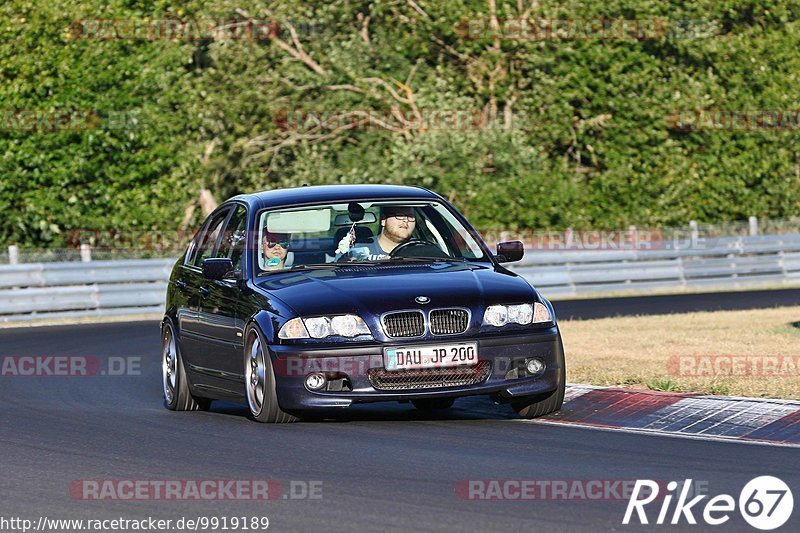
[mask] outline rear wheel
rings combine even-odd
[[[178,411],[189,411],[208,410],[211,404],[211,399],[194,397],[190,392],[177,338],[171,321],[166,320],[162,329],[162,381],[165,404],[168,409]]]
[[[275,378],[271,360],[266,351],[266,346],[263,342],[261,335],[256,326],[248,330],[244,356],[244,365],[248,404],[251,413],[256,421],[271,423],[286,423],[298,421],[298,417],[282,411],[278,403]]]
[[[419,410],[423,411],[442,410],[450,408],[454,404],[455,398],[432,398],[430,399],[424,399],[412,400],[412,404]]]

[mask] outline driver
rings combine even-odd
[[[414,231],[416,222],[413,208],[400,206],[388,206],[381,209],[381,233],[376,237],[372,237],[365,243],[358,245],[368,249],[368,256],[364,259],[373,260],[389,259],[391,253],[396,247],[409,239]]]

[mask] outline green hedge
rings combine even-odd
[[[754,0],[674,1],[545,2],[528,16],[544,19],[653,19],[662,33],[651,39],[495,39],[468,34],[469,20],[488,19],[488,1],[419,0],[415,3],[344,0],[339,2],[261,1],[184,2],[179,8],[164,1],[55,0],[47,3],[13,0],[0,5],[0,109],[3,113],[0,143],[0,244],[63,246],[67,231],[74,228],[167,229],[177,227],[201,186],[210,188],[219,200],[240,192],[311,183],[398,183],[423,185],[451,198],[481,228],[618,228],[633,224],[654,226],[742,219],[750,215],[778,218],[796,216],[800,205],[800,126],[787,131],[673,130],[667,117],[679,110],[800,110],[800,3],[780,0],[766,5]],[[202,39],[148,40],[85,38],[79,19],[243,19],[274,20],[272,38],[249,40]],[[389,120],[393,109],[405,118],[419,112],[459,113],[460,127],[388,129],[375,125],[334,131],[333,127],[313,129],[320,117],[363,110]],[[63,112],[91,110],[94,128],[74,131],[20,131],[19,111]],[[518,2],[498,0],[498,19],[519,19]],[[296,27],[304,56],[292,41],[287,22]]]

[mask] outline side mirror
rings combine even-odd
[[[232,260],[228,258],[210,258],[204,260],[202,264],[202,269],[204,278],[212,280],[221,280],[234,271]]]
[[[505,242],[497,243],[497,250],[496,257],[499,263],[513,262],[521,260],[524,254],[524,244],[520,241],[509,241]]]

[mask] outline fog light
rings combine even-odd
[[[526,361],[526,369],[528,373],[534,375],[539,374],[543,372],[545,368],[545,363],[541,359],[537,358],[532,358],[527,360]]]
[[[324,374],[320,372],[316,372],[308,375],[305,379],[305,383],[306,387],[310,390],[319,390],[325,387],[327,380]]]

